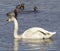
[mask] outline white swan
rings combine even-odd
[[[7,13],[8,19],[7,21],[9,22],[13,21],[14,23],[14,38],[18,38],[29,39],[38,39],[49,38],[53,36],[55,34],[57,33],[55,32],[51,32],[46,30],[42,28],[37,27],[33,27],[28,29],[23,33],[20,35],[18,35],[18,26],[17,17],[16,17],[14,12],[9,12],[11,13]]]

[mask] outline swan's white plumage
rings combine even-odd
[[[57,32],[50,32],[42,28],[37,27],[33,27],[28,29],[22,34],[22,38],[29,38],[34,39],[32,38],[36,39],[34,38],[41,38],[39,39],[45,38],[49,38],[54,34]],[[46,34],[41,33],[44,32]],[[48,33],[50,34],[47,34]]]
[[[51,36],[53,35],[57,32],[51,32],[46,30],[42,28],[37,27],[33,27],[28,29],[23,33],[20,35],[18,35],[18,23],[15,17],[11,16],[8,20],[10,23],[10,21],[14,21],[14,38],[18,38],[31,39],[40,39],[53,37]]]

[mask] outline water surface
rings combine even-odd
[[[5,51],[3,50],[10,51],[14,51],[12,50],[17,51],[15,50],[20,51],[60,51],[60,0],[21,0],[19,3],[19,0],[0,0],[0,51]],[[19,30],[19,32],[20,34],[24,32],[25,30],[31,27],[40,27],[50,31],[56,31],[57,32],[56,35],[53,36],[52,39],[38,40],[22,40],[14,39],[13,36],[13,23],[12,22],[8,24],[5,24],[8,22],[4,20],[8,19],[7,18],[6,13],[11,11],[14,10],[14,9],[16,6],[17,5],[22,2],[23,2],[25,3],[25,8],[24,12],[20,12],[18,15]],[[36,4],[38,8],[38,12],[34,13],[33,11],[33,7],[35,3]]]

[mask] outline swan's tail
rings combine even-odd
[[[53,35],[57,33],[56,32],[52,32]]]

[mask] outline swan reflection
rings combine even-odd
[[[23,39],[14,39],[14,51],[18,50],[16,51],[20,50],[21,51],[28,51],[37,50],[44,51],[50,47],[51,46],[52,46],[53,41],[54,40],[50,39],[38,40],[40,39],[36,40],[38,39],[33,40],[25,39],[21,40]]]

